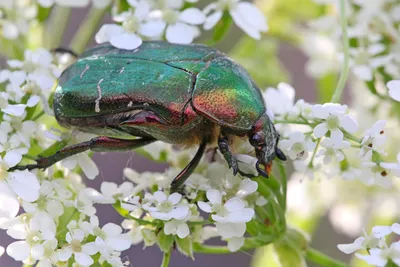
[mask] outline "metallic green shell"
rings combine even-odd
[[[225,55],[214,49],[203,45],[179,45],[162,42],[144,42],[139,48],[132,51],[117,49],[108,44],[104,44],[93,48],[87,51],[61,75],[54,97],[54,108],[57,119],[65,124],[74,126],[71,119],[97,118],[103,115],[118,114],[135,110],[148,110],[153,111],[170,125],[180,125],[184,119],[185,108],[191,103],[196,112],[223,126],[229,127],[233,130],[245,130],[250,128],[266,109],[260,92],[244,69],[230,60]]]

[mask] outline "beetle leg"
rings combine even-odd
[[[171,184],[171,193],[173,192],[177,192],[181,186],[186,180],[193,172],[199,163],[206,149],[207,141],[203,140],[199,147],[199,148],[194,157],[189,163],[174,179]]]
[[[220,151],[223,155],[228,164],[229,168],[232,168],[233,170],[233,175],[235,175],[237,174],[239,170],[237,160],[233,155],[230,149],[227,137],[225,135],[221,134],[220,135],[218,138],[218,146]]]
[[[84,142],[65,147],[54,154],[48,157],[40,158],[37,160],[37,164],[33,164],[21,166],[15,166],[9,170],[23,170],[27,169],[30,170],[38,168],[43,169],[47,168],[59,161],[76,154],[83,152],[87,150],[103,152],[114,151],[120,151],[129,150],[141,147],[156,141],[155,139],[144,138],[129,140],[119,139],[102,136],[100,136]]]

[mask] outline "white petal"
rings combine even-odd
[[[21,104],[17,104],[13,105],[9,104],[6,108],[1,109],[4,113],[15,116],[20,116],[24,113],[26,106],[27,105]]]
[[[205,212],[210,213],[212,212],[212,210],[211,206],[207,203],[202,201],[198,201],[198,203],[197,203],[200,209]]]
[[[132,244],[127,235],[121,235],[118,237],[112,238],[108,238],[106,239],[106,243],[112,247],[115,251],[123,251],[129,249],[131,245]]]
[[[97,253],[98,251],[98,249],[95,243],[96,242],[89,242],[91,243],[87,243],[83,245],[82,246],[82,252],[89,255],[93,255]]]
[[[392,233],[392,227],[390,226],[374,226],[372,229],[372,233],[375,237],[379,238],[383,237]]]
[[[99,174],[99,171],[96,164],[95,163],[86,153],[81,153],[77,155],[78,159],[78,163],[82,169],[83,173],[87,176],[87,178],[92,180],[93,179]]]
[[[183,238],[187,237],[190,233],[190,231],[188,225],[186,223],[183,223],[179,224],[176,232],[179,238]]]
[[[31,96],[27,102],[27,106],[29,107],[33,107],[33,106],[37,105],[40,100],[40,97],[36,95],[32,95],[34,96]]]
[[[72,255],[73,252],[71,248],[70,247],[66,247],[64,248],[60,250],[59,249],[57,255],[59,260],[62,261],[68,261],[68,260]]]
[[[191,24],[197,25],[202,24],[204,23],[206,18],[203,12],[196,8],[186,8],[179,16],[179,20],[186,23]]]
[[[131,50],[138,48],[142,43],[142,39],[137,35],[132,33],[122,33],[124,34],[116,35],[111,37],[110,42],[113,46],[120,49]]]
[[[61,161],[61,164],[66,168],[71,170],[75,168],[77,164],[77,161],[78,159],[76,155],[69,157]]]
[[[109,42],[112,37],[114,36],[121,35],[124,31],[124,30],[121,26],[114,24],[104,24],[97,33],[95,37],[96,42],[98,43],[102,43]]]
[[[373,77],[373,75],[372,71],[368,66],[364,65],[358,65],[354,66],[352,70],[353,70],[354,74],[358,76],[361,80],[367,81],[371,81]]]
[[[230,212],[240,211],[241,210],[245,208],[245,204],[244,201],[237,197],[232,197],[234,198],[229,199],[224,205],[225,208]]]
[[[117,184],[112,182],[108,182],[104,181],[101,185],[100,190],[105,196],[113,196],[113,195],[118,193],[118,186]]]
[[[324,136],[327,132],[328,131],[327,124],[325,123],[321,123],[319,124],[314,128],[313,132],[316,138],[320,138]]]
[[[390,97],[397,101],[400,101],[400,86],[399,88],[391,89],[390,88],[389,93]]]
[[[177,24],[171,25],[168,26],[166,32],[166,38],[169,42],[173,43],[182,44],[188,44],[192,43],[193,39],[194,39],[195,33],[192,27],[186,24],[178,22]]]
[[[340,143],[343,139],[344,136],[341,130],[337,129],[333,129],[335,130],[331,130],[331,138],[335,144],[338,143]]]
[[[167,197],[164,192],[160,191],[158,191],[154,193],[154,197],[156,201],[160,203],[167,200]],[[179,195],[181,194],[177,193],[175,193]],[[174,196],[173,199],[175,198]]]
[[[6,249],[2,246],[0,246],[0,257],[4,254],[5,250]]]
[[[182,195],[178,193],[174,193],[168,197],[168,199],[171,203],[175,205],[179,203],[182,197]]]
[[[386,265],[388,260],[380,255],[381,251],[382,250],[377,248],[373,248],[369,250],[370,255],[363,255],[356,253],[356,257],[365,261],[370,265],[375,266],[380,266],[382,267]]]
[[[222,195],[221,192],[215,189],[211,189],[206,192],[207,199],[211,202],[209,203],[216,204],[221,204],[222,199]]]
[[[172,218],[179,220],[183,220],[189,213],[189,208],[188,206],[180,205],[182,206],[177,206],[171,213]]]
[[[349,244],[340,244],[337,246],[339,250],[346,254],[351,254],[358,250],[362,247],[362,243],[364,242],[365,238],[363,237],[358,237],[353,243]]]
[[[251,3],[245,2],[241,2],[237,4],[237,9],[246,20],[248,24],[257,29],[264,32],[268,30],[266,19],[264,15],[260,10],[258,7]]]
[[[10,219],[14,218],[17,214],[19,210],[19,203],[17,197],[7,184],[6,182],[2,181],[0,181],[0,221],[3,219]]]
[[[352,116],[347,114],[348,115],[344,115],[340,120],[340,124],[342,128],[343,127],[347,132],[351,133],[355,133],[358,129],[358,125],[356,121]]]
[[[394,223],[392,226],[392,231],[398,235],[400,235],[400,224],[398,223]]]
[[[295,142],[303,142],[305,139],[305,137],[303,133],[299,132],[296,131],[296,132],[291,133],[289,137],[289,139]]]
[[[224,238],[241,237],[243,236],[246,230],[246,224],[244,223],[222,223],[216,222],[215,224],[217,228],[218,233]]]
[[[144,23],[140,25],[139,33],[147,37],[157,37],[161,36],[166,26],[166,24],[164,21],[160,20],[155,20],[157,21],[151,21]]]
[[[164,233],[167,235],[175,234],[177,229],[177,225],[176,220],[172,220],[170,221],[165,223],[164,228]]]
[[[13,258],[17,261],[23,261],[27,259],[29,257],[30,253],[30,247],[26,241],[17,241],[12,243],[7,247],[7,251],[6,249],[8,255]]]
[[[75,252],[74,255],[75,255],[75,259],[77,263],[83,266],[89,266],[93,264],[94,262],[94,260],[88,255],[84,253],[80,252]]]
[[[19,163],[22,159],[22,154],[15,150],[10,150],[12,151],[7,152],[3,159],[5,163],[6,163],[9,168],[13,167]]]
[[[112,223],[108,223],[102,227],[102,229],[106,234],[108,236],[116,236],[122,233],[122,229],[119,225]]]
[[[235,237],[228,239],[228,249],[232,252],[238,251],[244,244],[244,238],[242,237]]]
[[[203,26],[205,30],[209,30],[213,28],[218,22],[222,17],[223,16],[223,12],[222,11],[218,11],[216,12],[215,12],[211,15],[207,17]]]
[[[257,191],[258,185],[258,183],[247,178],[241,181],[239,189],[237,193],[236,194],[237,196],[242,198]]]
[[[38,260],[39,259],[43,256],[44,252],[44,248],[41,244],[37,244],[33,246],[32,245],[31,251],[31,255],[33,258]]]
[[[25,170],[26,171],[16,171],[9,173],[7,181],[10,186],[17,195],[27,202],[31,202],[36,201],[39,197],[40,185],[35,175],[29,171]]]

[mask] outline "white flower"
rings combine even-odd
[[[373,78],[373,71],[377,68],[383,66],[390,61],[390,57],[386,56],[377,56],[385,50],[385,45],[381,44],[373,44],[365,48],[361,47],[355,48],[351,48],[349,52],[351,57],[350,62],[352,70],[357,77],[362,80],[367,81],[371,81]]]
[[[389,93],[390,97],[397,101],[400,101],[400,80],[392,80],[387,83],[387,87],[389,88]]]
[[[243,199],[244,198],[251,194],[255,193],[256,192],[258,187],[258,183],[248,178],[241,180],[239,187],[237,191],[236,196]]]
[[[161,22],[157,25],[161,33],[166,28],[166,38],[168,42],[175,43],[188,44],[192,42],[195,37],[197,37],[199,30],[193,25],[199,25],[204,23],[206,18],[204,14],[199,9],[191,7],[186,9],[181,12],[171,9],[159,10],[155,10],[149,13],[150,18]]]
[[[362,162],[363,167],[361,175],[357,178],[360,180],[364,183],[369,186],[373,185],[377,185],[381,186],[385,188],[390,188],[392,184],[392,182],[389,176],[390,172],[383,167],[382,164],[384,163],[379,163],[368,161]]]
[[[325,149],[321,149],[317,156],[324,156],[324,162],[325,164],[329,164],[332,160],[332,158],[336,160],[338,162],[343,161],[345,157],[342,151],[340,150],[345,149],[350,147],[350,143],[346,141],[340,140],[341,141],[336,141],[331,138],[325,138],[321,143],[321,144],[324,148]]]
[[[80,168],[81,168],[83,172],[87,177],[89,179],[94,179],[99,173],[97,166],[93,160],[86,154],[88,153],[79,153],[79,154],[71,156],[63,160],[62,161],[62,165],[67,168],[71,170],[75,168],[78,164]]]
[[[373,151],[376,151],[380,153],[384,154],[384,151],[383,146],[386,140],[386,136],[385,133],[384,128],[386,124],[386,120],[379,120],[369,129],[365,130],[364,136],[361,142],[362,147],[359,153],[359,156],[364,158],[367,159],[371,157]]]
[[[396,265],[400,265],[400,242],[396,242],[391,244],[389,248],[372,248],[367,252],[370,254],[361,255],[363,254],[356,253],[356,257],[365,261],[369,264],[374,266],[385,267],[389,260],[393,261]]]
[[[398,162],[396,163],[390,163],[384,162],[380,163],[380,167],[381,166],[386,169],[390,170],[395,176],[400,177],[400,152],[399,154],[398,152],[397,157]]]
[[[297,159],[301,159],[303,160],[307,158],[308,156],[308,152],[313,151],[315,147],[315,143],[308,138],[306,139],[305,135],[303,133],[299,132],[293,132],[289,135],[289,139],[280,141],[279,146],[283,151],[286,154],[293,160]]]
[[[232,237],[227,240],[228,245],[227,243],[228,248],[231,252],[235,252],[239,250],[244,244],[244,237]]]
[[[266,19],[260,10],[254,4],[246,2],[241,2],[238,0],[221,0],[216,3],[212,3],[205,7],[204,12],[208,16],[204,24],[204,29],[208,30],[214,27],[217,23],[222,17],[225,10],[228,10],[232,18],[236,25],[253,38],[257,40],[261,38],[261,32],[266,32],[268,28],[266,21]]]
[[[4,229],[8,221],[12,219],[18,214],[19,208],[19,203],[17,197],[13,191],[11,189],[6,182],[0,180],[0,229]]]
[[[61,0],[38,0],[38,3],[42,6],[48,8],[55,4],[62,6],[69,7],[74,7],[78,8],[87,6],[89,4],[90,0],[67,0],[69,1]]]
[[[122,233],[122,228],[118,225],[111,223],[107,223],[109,224],[104,225],[101,230],[97,229],[95,232],[96,237],[95,242],[97,249],[106,260],[110,259],[114,251],[122,251],[127,250],[131,246],[131,242],[128,235]]]
[[[182,220],[177,220],[173,219],[170,221],[165,223],[164,228],[164,233],[167,235],[172,235],[170,234],[176,235],[180,238],[184,238],[188,236],[190,233],[189,227],[188,226],[186,222]]]
[[[149,2],[143,0],[137,1],[131,1],[128,2],[135,7],[134,13],[131,10],[124,12],[114,17],[114,20],[118,22],[122,22],[122,26],[111,24],[106,24],[101,27],[95,38],[97,43],[109,42],[114,46],[121,49],[133,50],[143,44],[140,35],[147,37],[156,37],[160,36],[162,31],[159,26],[163,22],[157,21],[147,21],[150,10]]]
[[[272,111],[275,116],[283,116],[293,110],[295,92],[294,88],[290,85],[285,83],[278,83],[277,89],[270,87],[263,93],[263,97],[265,101],[267,108]]]
[[[209,213],[213,213],[211,216],[215,223],[219,234],[224,238],[242,237],[245,232],[246,228],[246,222],[248,222],[253,218],[254,214],[254,210],[250,208],[246,208],[245,203],[243,200],[237,197],[230,198],[224,205],[222,202],[222,193],[215,189],[211,189],[207,191],[207,198],[209,201],[209,203],[204,202],[199,200],[198,204],[199,208],[205,212]]]
[[[339,104],[327,103],[323,105],[317,104],[312,107],[313,115],[317,118],[322,119],[322,122],[315,127],[313,131],[316,138],[320,138],[325,135],[329,130],[330,136],[335,142],[338,141],[343,140],[343,134],[342,129],[350,133],[355,133],[358,129],[358,125],[354,118],[350,115],[346,113],[347,107]]]
[[[173,193],[167,197],[164,192],[158,191],[153,194],[154,199],[154,203],[144,203],[142,206],[143,209],[149,212],[149,213],[153,218],[162,220],[167,221],[174,219],[181,220],[188,216],[189,212],[189,207],[187,203],[181,203],[182,195],[178,193]]]
[[[74,255],[75,261],[79,264],[83,266],[91,266],[95,261],[89,256],[96,254],[98,251],[95,242],[90,242],[83,244],[82,243],[85,237],[85,233],[82,230],[78,229],[71,232],[67,232],[66,239],[69,245],[63,248],[58,250],[58,259],[63,262],[68,261],[71,256]]]
[[[100,189],[101,193],[91,188],[87,188],[83,190],[88,198],[97,203],[106,204],[114,204],[118,200],[124,199],[132,194],[134,188],[132,183],[127,182],[122,183],[119,187],[116,183],[108,182],[103,182]]]

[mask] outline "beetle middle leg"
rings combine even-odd
[[[207,140],[203,139],[202,143],[200,144],[199,148],[194,157],[189,163],[174,179],[171,184],[171,193],[173,192],[177,192],[190,175],[192,174],[199,163],[206,149],[207,144]]]
[[[118,151],[122,151],[135,149],[149,144],[157,140],[156,139],[150,138],[143,138],[128,140],[107,137],[105,136],[99,136],[87,141],[69,146],[66,147],[60,150],[51,156],[37,159],[36,164],[25,165],[21,166],[15,166],[9,170],[23,170],[27,169],[30,170],[38,168],[43,169],[47,168],[59,161],[71,156],[75,155],[88,150],[101,152]]]

